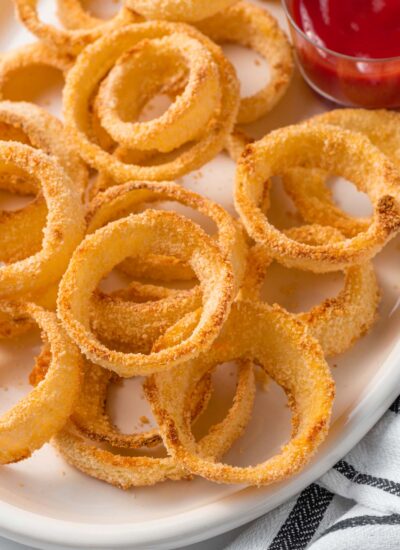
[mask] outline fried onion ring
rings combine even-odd
[[[104,342],[110,341],[128,345],[134,344],[137,353],[150,353],[153,344],[166,330],[189,312],[201,307],[202,299],[201,289],[197,287],[189,290],[181,290],[171,291],[167,294],[156,299],[149,299],[143,303],[149,285],[141,285],[141,302],[137,303],[129,292],[132,288],[132,284],[126,289],[108,294],[98,291],[93,294],[91,302],[91,316],[93,332]],[[134,284],[135,294],[139,295],[137,291]],[[166,290],[162,287],[153,287]]]
[[[334,271],[345,268],[355,263],[362,263],[372,258],[398,232],[400,225],[400,213],[398,201],[398,191],[400,180],[397,170],[388,158],[376,148],[363,135],[327,125],[318,124],[314,126],[293,126],[274,131],[263,139],[247,147],[238,164],[235,194],[235,204],[246,229],[254,240],[267,248],[271,257],[288,266],[318,272]],[[265,183],[271,177],[296,167],[321,169],[327,172],[341,175],[353,182],[361,190],[368,194],[374,206],[374,218],[368,230],[342,242],[313,246],[301,243],[289,238],[270,224],[261,207],[265,192]]]
[[[62,124],[59,120],[43,109],[30,103],[22,102],[2,101],[0,104],[0,123],[11,127],[20,131],[28,139],[27,144],[41,150],[51,156],[55,157],[76,185],[77,189],[83,194],[87,186],[88,180],[88,171],[85,165],[78,155],[74,151],[69,142],[68,137],[63,128]]]
[[[196,193],[171,182],[132,182],[112,187],[95,197],[91,203],[86,217],[88,226],[87,232],[91,233],[109,222],[125,216],[136,211],[144,204],[166,201],[172,201],[194,210],[205,216],[216,225],[218,244],[224,256],[232,265],[239,285],[243,276],[244,266],[244,259],[247,252],[242,230],[229,214],[219,205]],[[151,255],[140,265],[136,262],[131,262],[130,274],[134,277],[143,278],[151,274],[151,268],[161,269],[169,263],[174,266],[180,265],[182,270],[190,271],[191,276],[185,276],[185,273],[181,273],[173,280],[190,279],[194,277],[193,271],[187,263],[185,264],[178,258],[155,255]],[[145,268],[146,263],[151,267]]]
[[[79,392],[81,377],[81,357],[77,348],[69,339],[60,325],[54,313],[48,312],[33,304],[1,303],[2,311],[10,315],[15,319],[31,318],[38,324],[51,351],[52,357],[49,368],[42,382],[16,405],[2,416],[0,420],[0,464],[6,464],[16,462],[28,457],[45,443],[63,427],[73,410]]]
[[[13,316],[0,309],[0,339],[7,339],[17,337],[31,329],[36,325],[32,318],[19,316],[13,318]],[[48,289],[37,294],[35,294],[24,296],[24,300],[27,302],[33,303],[47,310],[53,311],[56,309],[57,287],[58,286],[54,285]]]
[[[144,213],[127,217],[108,224],[87,237],[76,250],[72,258],[60,285],[58,300],[58,313],[68,333],[90,360],[125,377],[144,375],[171,367],[197,355],[200,351],[208,348],[215,339],[229,313],[230,307],[235,295],[235,282],[232,268],[209,237],[194,223],[172,212],[147,210]],[[145,255],[150,252],[176,256],[188,261],[199,279],[203,294],[203,306],[200,322],[191,336],[173,348],[149,355],[119,352],[108,348],[99,341],[90,329],[90,301],[93,293],[102,277],[122,261],[125,257]]]
[[[77,403],[73,412],[72,419],[78,428],[85,436],[94,441],[110,443],[113,447],[135,449],[145,447],[153,447],[163,442],[156,428],[133,434],[125,434],[112,422],[106,410],[108,389],[110,384],[116,379],[115,375],[99,366],[83,360],[83,370],[82,385]],[[193,393],[192,409],[191,413],[193,423],[206,408],[210,399],[212,391],[211,376],[207,375],[201,381]],[[42,348],[40,355],[36,358],[34,367],[29,377],[30,383],[34,386],[38,385],[45,377],[51,362],[51,351],[47,343]]]
[[[127,489],[134,486],[150,486],[163,481],[184,479],[188,477],[188,471],[171,458],[155,458],[147,456],[124,456],[94,446],[85,441],[83,434],[71,421],[53,440],[56,447],[67,461],[80,470],[91,476],[109,483],[123,489]],[[204,452],[212,459],[217,460],[227,452],[235,440],[241,435],[251,416],[255,393],[255,387],[253,365],[248,361],[240,361],[237,386],[234,401],[232,406],[223,420],[209,430],[208,434],[201,439],[198,444],[200,452]]]
[[[277,306],[271,307],[262,303],[236,302],[232,307],[231,314],[223,332],[212,348],[194,360],[168,371],[151,376],[145,384],[146,395],[152,406],[165,445],[172,457],[185,466],[191,473],[219,483],[240,483],[261,486],[282,480],[301,470],[308,462],[327,434],[334,396],[334,383],[322,351],[316,340],[309,336],[307,326]],[[291,440],[282,447],[281,452],[255,467],[234,467],[208,458],[206,452],[198,450],[185,413],[188,398],[199,379],[214,366],[244,356],[253,360],[264,369],[271,378],[280,385],[287,395],[293,415],[293,431]],[[173,345],[181,330],[175,326],[161,338],[160,347]],[[193,321],[194,314],[189,314]]]
[[[363,231],[367,230],[371,220],[349,216],[334,204],[331,191],[325,185],[326,175],[323,171],[317,170],[293,169],[283,175],[283,182],[286,190],[293,200],[302,216],[307,222],[333,226],[340,230],[345,236],[352,237]],[[400,154],[398,146],[400,138],[400,114],[393,111],[379,110],[375,111],[360,109],[338,109],[313,117],[305,123],[310,124],[328,124],[364,134],[377,147],[390,158],[396,167],[400,170]]]
[[[349,266],[344,272],[345,279],[343,288],[337,296],[327,299],[307,312],[297,314],[296,317],[308,325],[311,335],[318,340],[326,356],[333,356],[342,353],[351,347],[353,343],[368,331],[375,321],[380,294],[375,272],[371,261],[362,264]],[[271,261],[266,250],[256,246],[249,254],[248,269],[245,276],[245,283],[240,291],[243,298],[255,300],[260,300],[260,288],[267,276],[268,267]],[[288,237],[300,242],[312,245],[318,244],[339,242],[344,240],[342,234],[337,230],[328,226],[311,225],[292,228],[284,232]]]
[[[80,397],[74,411],[72,418],[74,423],[85,436],[94,441],[110,443],[113,447],[136,449],[146,447],[153,447],[159,445],[162,441],[157,428],[132,434],[125,434],[112,422],[106,410],[108,388],[113,379],[112,373],[94,364],[89,364],[86,369]],[[211,377],[207,375],[200,382],[193,393],[191,405],[191,419],[193,423],[206,408],[212,393]]]
[[[95,26],[75,30],[61,29],[41,21],[38,12],[38,0],[14,0],[15,5],[18,17],[21,22],[27,29],[41,40],[50,46],[54,46],[61,51],[76,55],[89,44],[94,41],[113,30],[121,26],[137,22],[141,19],[132,11],[124,7],[122,7],[119,15],[109,21],[105,21],[101,24]]]
[[[65,76],[73,64],[72,59],[68,56],[60,52],[58,52],[46,45],[38,42],[21,47],[1,55],[0,62],[0,100],[10,99],[7,96],[7,87],[18,72],[28,67],[37,66],[43,66],[52,68],[61,71]]]
[[[192,22],[201,20],[211,16],[235,3],[238,0],[214,0],[211,2],[207,0],[138,0],[127,0],[126,5],[148,19],[173,21]]]
[[[107,32],[112,28],[121,26],[133,21],[131,14],[127,14],[127,8],[123,7],[117,12],[115,16],[107,20],[91,15],[83,6],[82,0],[57,0],[57,14],[60,21],[64,27],[70,30],[85,29],[92,29],[96,27],[102,27],[105,23],[107,26]],[[137,15],[137,21],[141,20]]]
[[[75,150],[71,145],[61,122],[56,118],[38,106],[26,102],[0,101],[0,139],[6,141],[18,141],[40,150],[53,157],[59,162],[76,186],[77,190],[83,195],[88,183],[88,170]],[[25,194],[37,193],[38,189],[32,182],[7,174],[7,178],[0,178],[0,187],[19,194]],[[8,261],[2,243],[0,257],[2,261]],[[36,245],[33,244],[26,249],[32,253]],[[36,247],[40,244],[41,238]],[[31,239],[33,237],[25,236]]]
[[[243,131],[237,128],[235,128],[233,132],[229,135],[226,142],[225,147],[232,160],[238,162],[246,146],[253,142],[255,140],[249,136]]]
[[[247,250],[241,229],[225,210],[203,197],[170,182],[158,183],[133,182],[110,188],[102,194],[97,195],[91,204],[87,215],[88,225],[88,234],[109,222],[129,214],[143,204],[156,201],[175,201],[205,215],[216,224],[218,245],[223,255],[233,267],[237,289],[241,283]],[[190,311],[201,306],[201,289],[197,287],[190,290],[169,291],[166,296],[161,295],[145,304],[138,304],[130,298],[131,289],[115,292],[108,296],[98,291],[92,296],[92,326],[98,336],[105,340],[117,341],[127,344],[134,342],[141,352],[148,353],[155,340],[169,327]],[[189,265],[175,257],[151,255],[139,263],[135,257],[129,263],[131,275],[142,277],[144,272],[153,268],[157,278],[161,272],[171,273],[170,267],[179,265],[193,276],[193,271]],[[132,290],[137,291],[137,283]]]
[[[226,43],[234,43],[251,49],[260,54],[269,63],[270,77],[268,82],[260,91],[249,97],[242,97],[237,120],[237,124],[246,124],[256,121],[273,109],[283,96],[287,90],[291,81],[294,69],[294,64],[292,51],[289,41],[273,16],[267,11],[245,1],[239,1],[227,9],[210,18],[203,21],[196,25],[201,31],[219,44]]]
[[[239,103],[239,86],[233,67],[225,57],[219,47],[203,35],[191,27],[181,24],[156,22],[132,25],[120,29],[101,39],[86,48],[78,58],[75,65],[68,74],[64,94],[64,110],[66,126],[80,153],[89,165],[107,174],[118,184],[131,180],[171,180],[199,167],[214,157],[224,146],[227,137],[233,128]],[[136,156],[134,151],[119,146],[113,155],[103,149],[96,142],[92,124],[91,103],[101,83],[121,56],[132,49],[143,39],[155,39],[176,34],[183,33],[197,40],[211,52],[214,62],[218,65],[221,90],[221,103],[217,113],[208,126],[206,134],[198,140],[180,149],[172,159],[167,155],[159,164],[145,165],[135,164]]]
[[[0,267],[0,297],[6,298],[26,295],[44,290],[60,279],[68,264],[71,254],[84,235],[84,217],[83,206],[81,202],[81,192],[76,189],[76,183],[72,181],[59,164],[47,155],[29,146],[15,142],[8,142],[0,141],[0,172],[11,172],[15,171],[18,175],[25,174],[34,181],[36,186],[42,190],[48,209],[48,214],[43,236],[41,249],[32,255],[13,263]]]
[[[115,141],[124,146],[144,150],[157,150],[161,152],[169,152],[199,137],[206,127],[220,103],[219,71],[211,53],[204,45],[182,33],[157,39],[143,41],[131,52],[118,61],[100,87],[96,102],[97,111],[101,124]],[[120,103],[128,101],[131,109],[135,97],[143,83],[143,68],[148,67],[158,80],[157,63],[165,67],[169,62],[175,65],[186,64],[188,72],[187,82],[183,91],[162,116],[147,122],[130,122],[122,120],[119,114]]]
[[[41,150],[57,159],[80,191],[82,193],[87,183],[88,176],[86,168],[80,159],[70,147],[61,123],[42,109],[34,105],[22,102],[2,101],[0,105],[0,138],[15,141],[21,141]],[[0,211],[0,260],[7,263],[19,261],[40,251],[48,211],[45,199],[40,191],[32,182],[13,174],[3,173],[0,178],[0,187],[15,193],[38,193],[33,202],[21,209],[10,211]],[[8,316],[0,311],[0,337],[11,337],[21,334],[34,324],[29,320],[25,323],[14,321]],[[55,309],[56,290],[54,286],[38,295],[32,294],[25,299],[39,304],[47,309]]]

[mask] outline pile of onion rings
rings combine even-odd
[[[3,55],[0,60],[0,191],[33,198],[27,206],[14,211],[0,210],[0,338],[20,338],[21,333],[39,326],[43,344],[29,379],[35,389],[0,419],[0,463],[21,461],[50,439],[68,463],[92,477],[124,489],[199,476],[214,482],[261,486],[286,479],[304,468],[328,433],[336,387],[326,359],[345,352],[374,326],[381,294],[372,259],[400,231],[399,114],[382,111],[343,110],[326,113],[298,125],[281,128],[255,142],[242,125],[262,119],[279,103],[291,81],[293,62],[290,44],[271,14],[245,1],[127,0],[109,21],[91,15],[79,0],[57,0],[61,29],[40,20],[37,0],[14,0],[20,20],[40,41]],[[256,466],[240,467],[227,465],[225,455],[246,430],[252,417],[258,380],[274,380],[285,393],[292,416],[292,435],[277,453]],[[272,263],[315,273],[343,272],[344,286],[337,295],[304,312],[292,313],[262,300],[262,286],[271,284],[267,273]],[[237,218],[209,199],[172,181],[206,164],[225,149],[237,165],[234,197]],[[20,71],[42,65],[61,71],[64,77],[63,104],[64,123],[32,103],[8,101],[13,81]],[[227,42],[250,48],[262,56],[270,66],[270,81],[256,95],[241,98],[237,73],[220,46]],[[154,416],[126,434],[114,421],[109,399],[112,384],[123,384],[126,379],[135,379],[134,399],[145,398]],[[344,176],[370,197],[374,211],[371,219],[354,219],[336,206],[325,182],[330,175]],[[274,204],[270,196],[274,176],[279,176],[304,221],[298,226],[283,230],[273,225]],[[217,367],[225,373],[230,362],[237,379],[231,403],[222,417],[213,414]],[[147,104],[161,93],[171,101],[164,113],[150,120],[143,119]],[[206,429],[196,436],[196,423],[207,417]]]

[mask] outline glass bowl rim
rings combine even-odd
[[[291,26],[310,44],[316,48],[323,51],[328,54],[335,57],[344,59],[349,60],[355,63],[360,62],[371,64],[376,64],[388,62],[400,61],[400,56],[395,56],[383,58],[376,58],[362,57],[352,56],[335,51],[330,49],[325,46],[321,46],[311,39],[299,26],[294,19],[291,12],[288,4],[289,0],[281,0],[282,5],[284,9],[286,16]]]

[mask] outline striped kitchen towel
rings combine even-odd
[[[358,445],[317,482],[311,485],[295,498],[256,521],[246,529],[226,548],[232,550],[400,550],[400,396],[392,405],[387,413]]]

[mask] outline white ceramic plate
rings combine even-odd
[[[250,521],[282,503],[321,475],[357,443],[379,418],[400,392],[400,345],[398,337],[400,327],[399,288],[400,245],[398,240],[391,243],[376,259],[376,266],[383,293],[379,319],[372,332],[356,344],[351,351],[331,362],[337,385],[337,394],[331,431],[324,445],[307,469],[293,479],[270,487],[258,489],[216,485],[199,479],[190,482],[166,483],[153,487],[124,492],[87,477],[70,467],[48,445],[25,462],[0,469],[0,535],[39,548],[176,548],[214,536]],[[259,392],[252,421],[245,435],[236,443],[226,460],[237,465],[254,464],[275,453],[289,435],[289,415],[282,392],[272,384],[267,392]],[[337,292],[341,282],[341,275],[311,276],[272,266],[264,298],[277,301],[295,312],[308,307]],[[37,336],[29,336],[22,342],[9,342],[0,346],[0,409],[4,411],[28,390],[27,375],[40,342]],[[290,91],[275,111],[251,128],[252,132],[259,137],[274,128],[296,122],[330,107],[315,96],[297,75]],[[202,170],[182,179],[183,184],[214,199],[233,212],[232,190],[235,166],[227,156],[221,155]],[[55,73],[30,71],[9,91],[11,98],[34,100],[59,115],[61,77]],[[150,416],[143,399],[132,399],[141,392],[134,392],[136,381],[114,389],[111,394],[111,411],[118,425],[127,431],[138,427],[138,419],[143,414]],[[245,93],[255,91],[268,76],[267,67],[252,54],[235,47],[228,47],[227,52],[238,68]],[[11,0],[0,0],[0,52],[34,39],[14,20]],[[215,377],[216,390],[211,405],[214,414],[223,414],[231,400],[234,383],[234,372],[230,366],[222,366]],[[368,201],[345,182],[333,181],[337,200],[354,214],[368,214]],[[276,223],[293,223],[294,217],[286,214],[291,207],[283,198],[278,185],[274,191]],[[43,17],[53,20],[54,0],[39,3]],[[278,2],[259,2],[273,11],[285,26],[285,22]],[[113,0],[91,1],[106,12],[117,7]],[[199,429],[208,423],[204,418]]]

